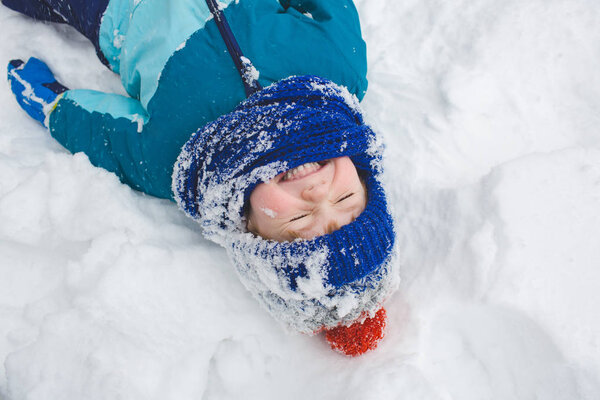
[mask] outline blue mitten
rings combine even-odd
[[[57,96],[68,89],[57,82],[54,76],[46,64],[37,58],[31,57],[26,64],[21,60],[14,60],[10,61],[7,69],[9,81],[13,92],[20,106],[33,118],[45,125],[45,119],[47,114],[50,110],[51,104],[56,100]]]

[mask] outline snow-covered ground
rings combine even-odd
[[[376,351],[354,359],[332,352],[322,338],[285,332],[242,287],[221,248],[204,240],[197,226],[170,203],[134,192],[104,170],[93,168],[83,154],[70,155],[17,106],[3,78],[0,87],[0,400],[42,399],[262,399],[563,400],[600,398],[600,55],[600,8],[596,0],[359,0],[358,6],[369,51],[370,89],[363,103],[369,120],[387,139],[387,177],[401,245],[401,289],[385,303],[389,317],[387,336]],[[61,82],[72,88],[88,88],[123,93],[119,79],[101,65],[89,43],[69,27],[34,22],[0,6],[0,63],[3,69],[9,59],[36,56],[47,61]]]

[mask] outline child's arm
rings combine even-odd
[[[139,190],[148,191],[152,183],[146,177],[145,161],[142,151],[144,136],[141,132],[148,116],[139,101],[128,97],[88,90],[69,90],[56,81],[52,73],[44,62],[32,57],[26,64],[20,60],[10,61],[8,68],[8,79],[19,104],[28,114],[48,128],[52,136],[71,152],[84,152],[93,164],[117,174],[122,181]]]
[[[339,18],[345,28],[359,28],[360,26],[357,20],[358,16],[353,0],[279,0],[279,2],[284,9],[292,8],[300,13],[317,21],[326,21],[332,18]]]

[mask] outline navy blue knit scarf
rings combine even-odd
[[[208,124],[196,132],[184,146],[174,169],[173,190],[179,206],[202,225],[206,237],[224,246],[232,259],[243,283],[279,319],[298,330],[309,332],[350,322],[376,310],[395,283],[390,261],[395,239],[392,221],[380,180],[382,145],[377,135],[364,123],[357,99],[344,88],[324,79],[312,75],[284,79],[254,94],[229,113]],[[283,172],[308,162],[326,160],[349,155],[365,181],[368,197],[366,208],[356,220],[334,232],[309,240],[277,242],[258,237],[247,231],[244,211],[253,188]]]

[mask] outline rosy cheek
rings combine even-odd
[[[274,218],[281,213],[285,202],[284,196],[274,187],[268,184],[260,184],[255,188],[250,197],[250,203],[254,212],[260,212],[269,217]]]

